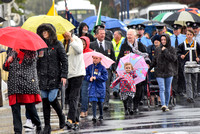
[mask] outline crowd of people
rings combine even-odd
[[[175,95],[185,96],[189,103],[194,103],[194,99],[200,95],[200,84],[197,82],[200,78],[196,73],[184,73],[184,66],[189,59],[188,48],[195,48],[192,52],[193,60],[199,63],[200,51],[200,24],[193,22],[186,22],[186,31],[181,31],[182,25],[177,24],[173,24],[173,35],[166,31],[166,25],[156,25],[157,31],[151,36],[145,32],[145,25],[141,24],[135,25],[129,25],[127,30],[126,37],[123,37],[121,30],[116,30],[113,34],[110,30],[106,30],[105,23],[95,26],[94,36],[88,32],[89,26],[85,23],[81,23],[79,27],[79,32],[76,36],[72,31],[63,33],[64,41],[60,42],[57,38],[55,28],[52,24],[44,23],[37,28],[37,34],[44,40],[48,47],[35,51],[8,48],[7,57],[3,66],[4,70],[9,71],[8,86],[9,104],[12,110],[14,130],[16,134],[22,134],[22,124],[20,112],[20,105],[25,103],[26,109],[26,117],[36,128],[37,133],[42,133],[46,134],[51,133],[51,126],[50,122],[51,114],[51,105],[57,114],[59,119],[59,128],[61,129],[65,127],[76,130],[79,129],[79,117],[84,118],[88,116],[89,103],[91,103],[93,116],[92,121],[97,122],[96,111],[97,104],[99,108],[99,115],[98,120],[103,120],[103,111],[109,110],[110,91],[112,91],[114,97],[119,98],[123,101],[125,115],[131,115],[139,112],[139,106],[147,94],[147,88],[152,79],[156,79],[158,83],[161,108],[162,111],[169,111],[170,90],[173,90]],[[135,85],[134,80],[137,76],[136,71],[131,63],[127,62],[124,66],[125,72],[121,75],[117,74],[116,69],[120,59],[124,56],[131,53],[134,53],[144,57],[145,61],[149,68],[148,75],[148,79]],[[101,63],[102,57],[98,56],[93,56],[93,63],[85,68],[84,59],[84,54],[93,51],[99,52],[116,62],[106,69]],[[66,86],[65,98],[65,102],[69,107],[67,116],[64,114],[57,97],[61,86]],[[44,128],[42,131],[41,123],[35,105],[36,104],[42,102],[44,121]]]

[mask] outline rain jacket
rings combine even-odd
[[[44,56],[40,57],[40,50],[38,51],[39,55],[39,57],[37,61],[37,68],[39,80],[39,85],[41,90],[49,90],[56,89],[60,88],[61,78],[67,78],[68,70],[68,62],[67,57],[63,44],[59,41],[57,39],[55,28],[50,24],[43,24],[39,26],[37,30],[37,34],[45,41],[48,47],[41,50],[43,51],[44,51]],[[44,30],[48,30],[50,36],[49,40],[44,39],[42,35],[42,33]]]
[[[86,23],[82,22],[79,26],[79,36],[78,37],[84,36],[82,34],[83,27],[86,26],[87,26],[89,30],[89,27]],[[90,39],[90,43],[91,42],[95,41],[95,39],[90,33],[86,33],[85,37],[86,36]]]
[[[175,76],[178,68],[177,62],[178,64],[176,52],[175,48],[171,46],[171,43],[170,38],[168,34],[164,34],[160,37],[165,36],[166,38],[166,46],[165,44],[166,49],[162,51],[162,47],[165,47],[162,44],[158,47],[157,47],[155,51],[155,55],[153,60],[150,66],[150,71],[154,66],[155,73],[155,77],[167,78],[168,77]]]
[[[89,99],[90,103],[92,101],[98,101],[98,99],[100,99],[102,103],[103,102],[105,97],[106,91],[106,82],[108,78],[108,73],[105,67],[100,63],[99,63],[96,65],[92,64],[87,67],[86,70],[86,74],[85,78],[89,83],[88,89],[89,91]],[[97,79],[92,82],[90,80],[91,76],[95,76],[96,78]]]
[[[79,38],[85,40],[86,44],[86,48],[84,50],[83,48],[83,53],[92,52],[93,50],[89,48],[90,44],[90,39],[89,38],[85,36],[82,36]]]
[[[123,75],[118,77],[111,85],[110,87],[113,88],[119,83],[120,83],[120,88],[121,90],[119,91],[124,92],[136,92],[136,88],[134,78],[138,77],[137,76],[136,72],[134,71],[129,72],[131,73],[126,73],[125,71]]]

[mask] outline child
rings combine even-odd
[[[92,121],[96,122],[96,105],[98,104],[100,112],[99,121],[103,120],[103,103],[105,98],[106,90],[106,81],[108,78],[108,73],[106,69],[101,63],[101,57],[93,56],[93,64],[89,65],[86,69],[86,74],[85,78],[89,83],[88,90],[89,88],[89,102],[92,102],[92,106],[93,116]]]
[[[121,100],[123,100],[124,107],[125,111],[125,115],[132,114],[133,114],[133,109],[132,104],[136,89],[135,83],[133,79],[137,77],[136,72],[135,72],[131,63],[128,62],[124,64],[124,67],[125,71],[123,75],[118,77],[111,85],[111,88],[114,88],[120,81]],[[130,109],[128,111],[128,104],[130,105]],[[129,102],[131,103],[128,103]]]

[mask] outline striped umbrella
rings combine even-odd
[[[176,12],[171,15],[164,20],[164,23],[170,24],[171,25],[175,23],[173,22],[179,22],[184,24],[186,21],[199,22],[200,22],[200,17],[197,15],[193,13],[185,11],[181,11],[183,12]]]

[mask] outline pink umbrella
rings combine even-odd
[[[136,71],[137,77],[135,79],[135,84],[137,84],[145,80],[146,79],[146,75],[148,70],[148,67],[143,57],[139,55],[132,53],[130,53],[125,56],[121,58],[120,59],[117,69],[118,70],[116,70],[119,75],[121,75],[125,72],[124,68],[124,64],[127,62],[130,62],[133,66]]]
[[[105,56],[102,54],[98,52],[94,51],[90,52],[88,52],[83,54],[84,57],[85,67],[87,67],[92,64],[93,64],[93,60],[92,56],[102,57],[100,58],[102,58],[101,63],[105,68],[109,68],[114,62],[113,60],[106,56]]]

